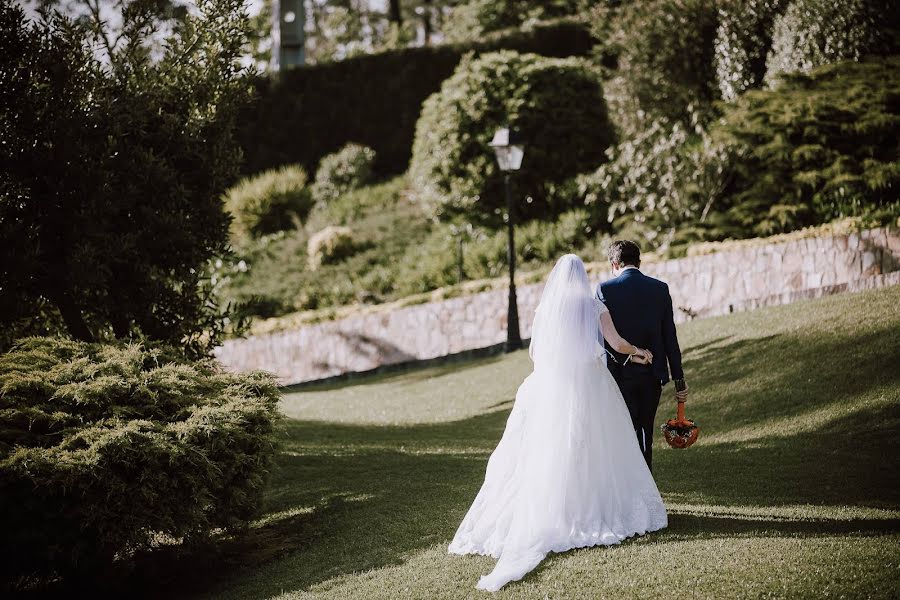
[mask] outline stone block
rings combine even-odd
[[[861,261],[862,259],[862,274],[865,276],[876,274],[876,263],[877,259],[875,253],[871,251],[862,252]],[[880,268],[880,261],[878,261],[878,268]]]

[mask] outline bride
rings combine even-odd
[[[640,451],[622,394],[606,367],[598,329],[614,349],[640,362],[653,360],[650,352],[633,346],[619,336],[605,306],[592,293],[584,265],[578,256],[569,253],[558,260],[545,286],[535,315],[529,352],[535,368],[519,387],[503,436],[489,460],[484,483],[449,546],[449,553],[488,555],[498,559],[493,572],[481,578],[476,588],[495,592],[510,581],[519,580],[538,565],[549,552],[560,552],[579,547],[615,544],[630,536],[666,528],[668,518],[659,493]]]

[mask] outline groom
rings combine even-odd
[[[617,353],[607,343],[607,348],[611,358],[606,364],[620,388],[629,411],[639,444],[648,466],[652,469],[652,443],[655,417],[660,399],[662,386],[669,381],[669,373],[676,383],[676,398],[686,400],[687,393],[681,361],[681,355],[673,318],[673,307],[668,285],[640,272],[640,249],[633,241],[620,240],[612,243],[608,250],[608,257],[615,278],[599,284],[596,295],[605,303],[620,335],[636,346],[649,349],[653,355],[653,364],[639,364],[632,361],[629,356]]]

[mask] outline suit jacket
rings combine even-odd
[[[607,306],[617,330],[625,340],[639,347],[649,349],[653,354],[652,372],[664,385],[670,378],[670,369],[672,379],[683,379],[681,354],[673,318],[673,306],[668,286],[661,281],[645,275],[635,268],[625,270],[617,277],[599,285],[596,294]],[[607,348],[621,366],[627,356],[617,353],[607,343]]]

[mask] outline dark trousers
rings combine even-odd
[[[662,385],[658,378],[647,368],[641,365],[627,366],[610,369],[621,390],[633,424],[639,445],[648,466],[652,472],[652,451],[653,435],[655,427],[655,417],[660,401]]]

